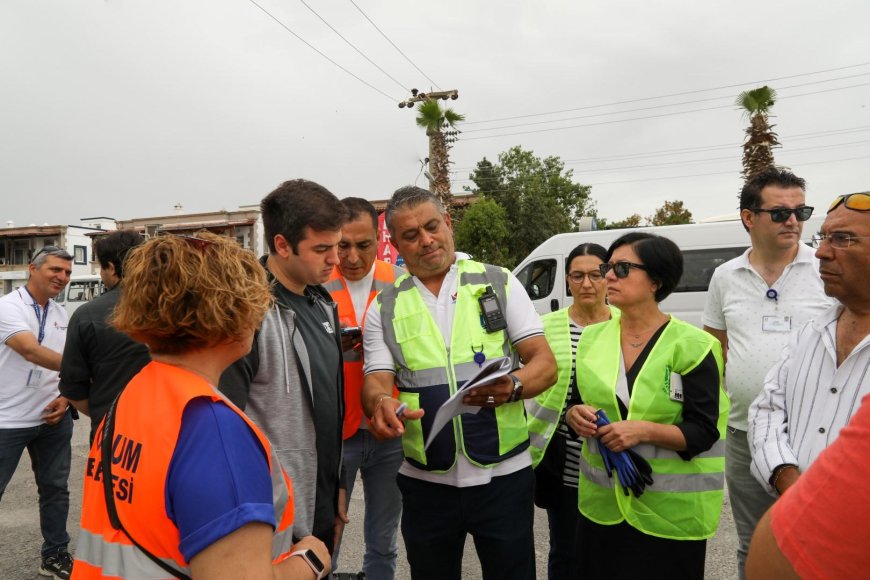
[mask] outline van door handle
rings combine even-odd
[[[554,298],[550,301],[551,312],[555,312],[555,311],[559,310],[560,306],[558,299]]]

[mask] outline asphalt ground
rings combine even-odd
[[[38,498],[26,451],[0,503],[0,580],[34,580],[41,578],[37,572],[40,563],[39,552],[42,541],[38,521]],[[716,580],[736,578],[736,536],[726,493],[726,499],[718,534],[708,542],[705,578]],[[68,527],[72,540],[70,548],[74,551],[80,517],[82,484],[89,426],[87,420],[76,421],[73,439],[70,489],[71,501]],[[357,481],[350,507],[351,522],[347,526],[341,552],[340,571],[360,571],[364,551],[362,525],[364,510],[363,485]],[[536,509],[535,526],[535,543],[537,578],[546,579],[546,564],[548,548],[548,531],[545,511]],[[470,537],[467,542],[463,568],[463,579],[477,579],[482,576]],[[400,535],[400,549],[396,578],[400,580],[411,578]],[[667,563],[650,563],[651,567]]]

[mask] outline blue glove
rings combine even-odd
[[[604,445],[598,444],[609,476],[612,469],[616,469],[617,475],[625,495],[628,496],[630,489],[636,497],[640,497],[647,485],[651,485],[653,481],[651,476],[652,470],[648,463],[638,454],[630,449],[619,452],[613,452]],[[599,409],[596,413],[596,425],[600,427],[611,423],[603,410]]]

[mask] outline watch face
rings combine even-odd
[[[305,553],[305,556],[318,571],[320,574],[324,569],[324,565],[312,550],[308,549]]]

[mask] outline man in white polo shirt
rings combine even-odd
[[[35,254],[29,266],[29,278],[26,285],[0,298],[0,436],[0,499],[13,475],[25,448],[30,455],[39,495],[40,524],[43,537],[41,575],[64,579],[71,577],[72,561],[67,549],[70,539],[66,529],[69,506],[68,480],[71,458],[72,419],[67,400],[58,393],[58,375],[66,336],[67,312],[52,300],[64,289],[70,280],[72,256],[64,250],[53,246],[47,246]]]
[[[778,359],[791,334],[831,305],[831,300],[825,295],[813,250],[801,242],[803,224],[812,214],[813,208],[805,206],[805,181],[787,171],[770,167],[745,184],[740,196],[741,219],[750,236],[751,246],[744,254],[720,266],[714,273],[710,283],[703,320],[705,329],[721,341],[726,359],[725,383],[731,402],[726,443],[726,479],[731,507],[738,535],[738,574],[743,579],[745,560],[754,527],[774,500],[750,473],[751,456],[747,435],[747,419],[749,407],[762,388],[765,375]]]

